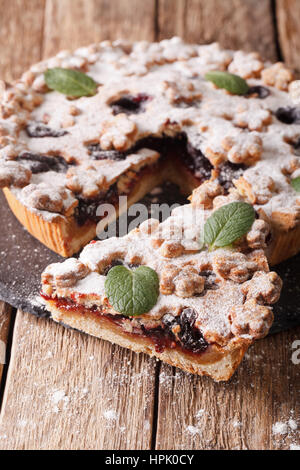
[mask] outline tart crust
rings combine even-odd
[[[48,309],[51,313],[53,319],[57,322],[71,327],[80,331],[105,340],[131,350],[137,353],[144,353],[157,358],[171,365],[190,373],[211,377],[216,381],[226,381],[230,379],[241,361],[251,342],[241,340],[234,348],[224,347],[220,347],[216,345],[210,345],[209,349],[199,354],[189,353],[181,349],[173,349],[166,347],[163,351],[159,352],[156,350],[154,342],[149,338],[141,335],[131,335],[124,331],[116,324],[109,321],[103,316],[96,315],[86,310],[83,315],[72,309],[64,310],[57,308],[55,301],[49,300],[44,300]]]
[[[15,216],[28,231],[28,232],[53,251],[64,257],[69,257],[76,253],[95,237],[98,224],[88,219],[82,226],[78,225],[74,216],[63,217],[59,215],[50,221],[45,220],[43,216],[30,210],[16,198],[10,189],[4,187],[3,191],[10,207]],[[154,187],[162,182],[161,174],[152,171],[148,171],[143,179],[136,183],[128,198],[128,207],[138,201]],[[106,219],[106,223],[102,225],[100,231],[105,229],[107,225],[115,220],[113,215],[110,221]],[[120,211],[116,207],[116,214],[118,218],[126,209]]]
[[[285,232],[275,230],[273,234],[273,241],[270,246],[266,251],[267,258],[270,265],[273,266],[282,262],[296,255],[300,250],[300,226],[297,226]]]

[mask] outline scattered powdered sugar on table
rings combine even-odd
[[[284,435],[288,433],[288,424],[284,422],[276,422],[272,427],[272,433],[275,434],[279,434]]]
[[[106,419],[110,421],[114,421],[118,419],[118,415],[114,409],[109,409],[104,411],[103,415],[105,418]]]
[[[291,416],[287,421],[279,421],[272,425],[272,431],[273,435],[280,434],[280,435],[284,435],[297,431],[298,427],[296,420]],[[293,415],[293,411],[292,410],[291,415]]]
[[[292,444],[290,446],[290,450],[295,450],[296,452],[296,450],[300,451],[300,445]]]
[[[289,423],[288,421],[289,427],[292,429],[290,430],[296,431],[298,427],[297,424],[297,422],[293,419],[289,419]]]
[[[54,405],[52,409],[53,412],[56,413],[60,412],[62,409],[66,409],[66,408],[68,405],[69,401],[69,397],[66,395],[64,390],[54,390],[51,396],[51,401],[53,404]]]
[[[187,426],[186,430],[193,436],[194,436],[201,433],[201,430],[197,427],[190,425],[188,426]]]
[[[233,423],[233,427],[236,428],[241,428],[242,426],[242,422],[238,421],[234,421]]]
[[[300,450],[300,441],[299,436],[298,425],[294,416],[295,412],[291,409],[289,418],[285,420],[279,421],[273,424],[272,429],[273,438],[278,440],[279,439],[281,440],[282,444],[289,445],[290,450]]]
[[[196,412],[195,417],[196,419],[200,419],[203,415],[205,412],[205,410],[204,409],[200,409]]]

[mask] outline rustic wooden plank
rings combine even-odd
[[[171,37],[177,35],[182,37],[189,42],[204,43],[219,41],[222,46],[235,49],[243,49],[249,51],[256,50],[262,53],[264,57],[272,60],[276,58],[275,35],[272,13],[271,0],[226,0],[159,0],[158,19],[159,38]]]
[[[44,0],[0,0],[0,42],[1,46],[0,63],[0,78],[9,81],[16,78],[32,63],[39,60],[41,56],[41,45],[43,29]],[[2,302],[0,304],[0,339],[6,346],[9,330],[12,310],[10,306]],[[0,384],[3,371],[3,364],[0,364]],[[0,354],[3,347],[0,342]]]
[[[6,360],[7,340],[8,342],[9,331],[12,314],[12,307],[7,304],[3,302],[0,302],[0,387],[1,385],[2,378],[4,366]]]
[[[292,364],[292,343],[299,338],[300,329],[275,335],[256,343],[249,351],[240,368],[229,383],[213,383],[210,379],[184,374],[165,365],[161,369],[160,378],[157,441],[157,449],[287,449],[300,443],[299,422],[299,391],[296,385],[299,381],[300,373],[300,365]],[[289,424],[293,427],[298,418],[298,430],[293,431]],[[288,430],[286,434],[275,433],[279,431]]]
[[[277,16],[279,36],[279,40],[283,58],[287,64],[299,72],[300,72],[300,39],[299,35],[300,25],[300,2],[297,0],[277,0],[276,4],[277,8]]]
[[[0,430],[0,449],[150,449],[153,414],[153,399],[155,360],[151,360],[143,355],[136,355],[126,350],[58,325],[49,320],[36,318],[18,311],[16,320],[9,374],[2,407]]]
[[[44,55],[49,56],[61,49],[73,49],[79,46],[108,39],[114,39],[123,38],[131,40],[154,40],[155,36],[154,30],[155,18],[155,0],[147,0],[147,2],[142,2],[138,0],[116,0],[112,1],[102,0],[47,0],[45,16],[45,32]]]
[[[4,79],[8,81],[19,77],[22,72],[31,64],[39,60],[41,55],[41,48],[43,27],[44,7],[44,0],[0,0],[0,42],[1,46],[0,65],[0,78]]]

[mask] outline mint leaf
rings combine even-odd
[[[247,83],[244,79],[237,75],[226,72],[216,71],[212,71],[205,74],[205,79],[212,82],[219,88],[225,89],[231,93],[239,95],[243,95],[247,93],[249,89],[249,87]]]
[[[57,91],[68,96],[77,97],[86,96],[90,96],[95,94],[97,89],[97,85],[95,81],[90,77],[83,73],[75,70],[67,69],[57,67],[55,68],[49,69],[44,73],[44,77],[47,85],[50,89]]]
[[[233,202],[221,207],[213,213],[207,220],[204,227],[204,241],[211,247],[223,247],[231,244],[249,231],[255,219],[255,212],[253,208],[250,204],[243,202]]]
[[[115,266],[109,270],[105,282],[105,291],[110,303],[116,311],[128,316],[133,315],[140,315],[150,311],[152,307],[156,304],[159,293],[159,279],[157,273],[149,267],[145,266],[141,266],[132,271],[124,266]]]
[[[291,185],[294,189],[296,192],[300,192],[300,177],[298,177],[291,180]]]

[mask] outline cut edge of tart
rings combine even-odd
[[[54,300],[44,297],[44,301],[48,310],[51,312],[52,319],[57,322],[85,333],[139,353],[147,354],[171,365],[179,368],[189,373],[208,376],[212,378],[216,381],[226,381],[230,379],[240,363],[250,344],[250,341],[241,341],[232,347],[219,347],[212,344],[207,352],[201,354],[191,353],[181,348],[164,346],[154,335],[153,339],[147,335],[130,333],[123,330],[121,326],[107,318],[105,315],[97,316],[88,309],[79,311],[78,307],[64,306],[64,307]]]
[[[128,197],[126,205],[120,207],[117,203],[114,206],[116,212],[105,218],[104,223],[91,219],[87,219],[83,224],[79,224],[73,213],[69,216],[62,216],[58,214],[49,220],[40,215],[38,211],[32,211],[17,198],[14,193],[7,188],[2,189],[6,198],[10,208],[16,217],[20,222],[28,231],[32,235],[49,248],[64,257],[69,257],[78,252],[109,224],[114,221],[116,217],[120,217],[131,205],[140,200],[151,190],[162,182],[161,175],[149,169],[144,178],[135,183]]]
[[[269,271],[268,262],[261,248],[268,233],[267,224],[259,218],[251,221],[246,233],[238,238],[229,248],[222,245],[230,239],[220,242],[220,237],[215,240],[215,249],[208,249],[202,240],[205,228],[221,210],[226,212],[232,204],[227,196],[216,210],[203,210],[195,189],[191,204],[176,208],[168,219],[161,223],[155,219],[149,219],[125,236],[120,238],[115,237],[91,243],[85,247],[78,259],[72,258],[48,266],[42,275],[42,299],[55,321],[135,351],[147,353],[188,372],[209,376],[218,381],[229,379],[235,371],[247,349],[255,340],[266,336],[274,320],[271,305],[279,299],[282,283],[277,273]],[[232,221],[234,229],[240,222],[240,216]],[[251,249],[255,238],[257,247]],[[223,246],[217,249],[218,243]]]
[[[71,51],[63,51],[52,58],[34,65],[13,85],[0,82],[0,184],[15,215],[31,233],[50,248],[64,256],[70,256],[95,236],[97,221],[94,213],[99,203],[115,203],[118,196],[127,195],[129,205],[140,198],[161,179],[175,181],[186,194],[202,184],[204,205],[211,209],[214,199],[234,193],[234,197],[251,203],[261,218],[271,225],[271,237],[265,250],[273,265],[300,251],[300,197],[292,183],[300,174],[300,110],[292,100],[293,74],[282,63],[272,64],[263,60],[258,54],[223,49],[217,44],[206,45],[186,44],[177,37],[157,43],[116,41],[112,43],[108,41]],[[46,76],[49,70],[67,75],[75,73],[84,75],[84,83],[93,81],[89,96],[68,96],[51,88]],[[209,189],[210,182],[215,189]]]

